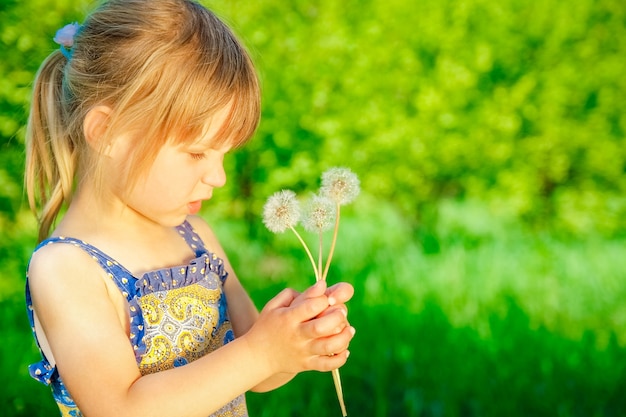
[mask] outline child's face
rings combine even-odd
[[[138,214],[164,226],[176,226],[182,223],[188,215],[197,213],[200,209],[203,200],[208,200],[212,197],[213,189],[224,186],[226,179],[223,163],[224,157],[230,148],[230,144],[214,149],[211,145],[212,139],[222,125],[228,113],[228,108],[215,115],[208,130],[204,135],[192,144],[179,144],[166,143],[160,150],[147,174],[137,182],[131,193],[125,199],[126,205]]]

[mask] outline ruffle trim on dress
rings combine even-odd
[[[28,366],[29,372],[31,377],[42,383],[46,385],[50,385],[57,371],[56,367],[52,367],[47,360],[42,360],[38,362]]]
[[[138,279],[135,284],[136,294],[139,297],[156,292],[179,288],[194,284],[204,279],[206,274],[211,273],[215,274],[223,284],[227,276],[222,260],[218,257],[211,253],[205,253],[199,257],[194,259],[186,266],[181,266],[156,270],[144,274],[142,278]]]
[[[57,368],[50,365],[47,360],[43,360],[34,364],[28,366],[30,375],[36,380],[44,384],[52,387],[53,397],[58,404],[71,408],[76,406],[75,402],[74,402],[62,381],[59,377]]]

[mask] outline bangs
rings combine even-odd
[[[200,140],[207,128],[212,122],[215,114],[225,109],[229,110],[226,118],[211,141],[212,146],[230,145],[233,149],[243,146],[253,135],[260,121],[260,96],[257,82],[255,77],[253,82],[240,83],[234,88],[213,89],[204,82],[190,83],[189,91],[179,93],[171,105],[169,114],[164,123],[162,133],[168,135],[168,139],[177,144],[192,143]],[[190,86],[194,83],[196,88]]]
[[[228,144],[235,148],[242,146],[252,137],[259,123],[260,117],[260,91],[257,76],[251,61],[246,56],[244,60],[224,63],[216,68],[208,63],[191,64],[182,57],[178,60],[182,65],[174,65],[172,69],[175,84],[168,86],[177,93],[170,96],[170,101],[162,103],[161,111],[164,117],[160,124],[160,132],[176,143],[187,143],[197,141],[213,118],[215,113],[226,108],[230,108],[227,118],[211,142],[217,146]]]
[[[196,3],[188,2],[182,10],[160,16],[164,22],[158,45],[154,43],[155,32],[142,30],[131,42],[126,42],[118,48],[115,58],[120,68],[132,62],[140,63],[127,71],[122,94],[102,101],[113,103],[114,115],[109,126],[109,132],[131,132],[134,139],[125,170],[131,188],[135,180],[147,172],[162,146],[167,143],[190,144],[200,141],[217,113],[229,108],[227,116],[214,137],[210,138],[210,146],[220,147],[227,144],[233,149],[242,146],[253,136],[260,119],[260,89],[256,71],[248,53],[232,32],[213,14]],[[179,15],[180,20],[175,27],[170,26],[173,15]],[[149,41],[158,46],[154,48],[144,48]]]

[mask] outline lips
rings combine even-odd
[[[202,201],[200,200],[199,200],[189,203],[188,202],[188,207],[190,214],[194,215],[200,211],[202,205]]]

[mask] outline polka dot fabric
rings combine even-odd
[[[185,221],[177,230],[193,251],[196,257],[187,265],[161,269],[149,272],[140,277],[135,277],[125,268],[113,259],[88,243],[73,238],[57,237],[44,240],[35,250],[50,244],[70,244],[85,250],[106,272],[109,278],[114,281],[128,302],[130,317],[130,343],[134,350],[139,370],[143,375],[158,372],[187,364],[211,352],[233,340],[234,336],[227,312],[227,302],[222,288],[227,276],[222,259],[208,251],[189,223]],[[62,416],[82,416],[54,366],[50,364],[42,351],[42,360],[29,367],[31,376],[52,388],[53,396],[59,407]],[[210,416],[213,417],[234,417],[247,416],[245,397],[241,395]],[[26,293],[29,318],[36,341],[32,304],[27,278]]]

